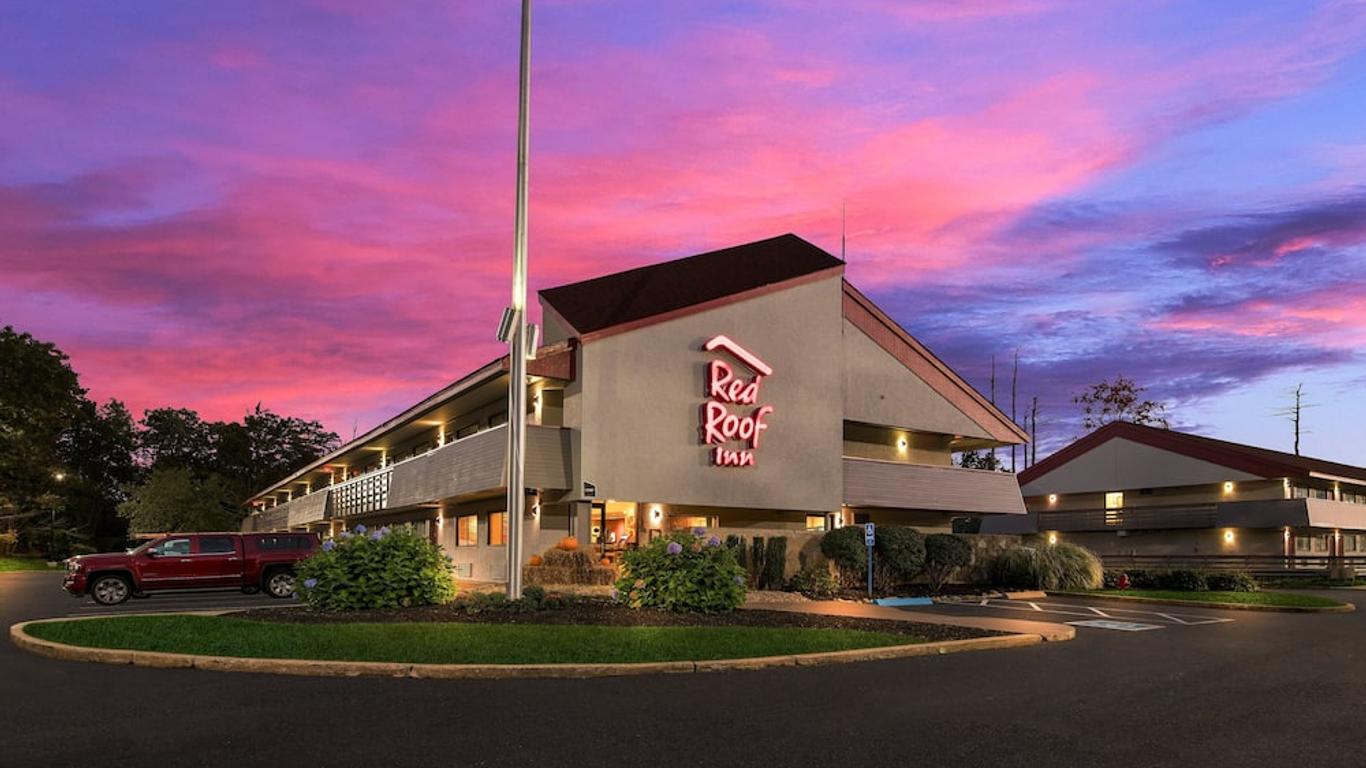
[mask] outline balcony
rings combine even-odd
[[[1024,515],[1026,511],[1015,475],[1006,473],[944,466],[935,466],[849,457],[843,459],[845,504],[852,507],[867,507],[924,510],[958,513]]]
[[[1216,525],[1217,504],[1199,505],[1182,505],[1131,507],[1119,509],[1096,508],[1050,512],[1042,511],[1038,513],[1037,531],[1089,531],[1191,528],[1207,528]]]

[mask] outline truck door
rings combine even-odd
[[[170,589],[194,587],[195,560],[192,555],[191,537],[169,537],[151,546],[144,555],[145,561],[141,563],[141,578],[143,589]]]
[[[197,585],[218,587],[227,586],[240,586],[242,582],[244,558],[241,550],[241,538],[233,536],[202,535],[197,537],[198,551],[196,556],[198,576]]]

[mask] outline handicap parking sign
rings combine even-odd
[[[875,525],[872,523],[866,523],[864,527],[865,529],[865,546],[870,547],[874,547],[875,537]]]

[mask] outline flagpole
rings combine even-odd
[[[522,593],[523,527],[526,499],[524,482],[527,378],[526,373],[528,324],[526,310],[527,288],[527,235],[528,179],[531,0],[522,1],[516,197],[514,232],[514,253],[511,309],[514,321],[509,345],[510,371],[508,407],[507,514],[507,547],[508,567],[507,594],[510,599],[520,598]]]

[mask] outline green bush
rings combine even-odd
[[[821,538],[820,549],[823,555],[843,570],[865,569],[867,556],[863,528],[854,526],[846,526],[826,532]]]
[[[1064,542],[1047,546],[1036,550],[1034,559],[1037,577],[1037,588],[1047,590],[1087,590],[1100,588],[1102,584],[1103,568],[1098,558],[1090,551],[1080,546]]]
[[[1214,572],[1206,574],[1206,580],[1208,588],[1213,591],[1256,592],[1260,590],[1260,586],[1252,575],[1244,571],[1230,571],[1228,572]]]
[[[1157,589],[1180,591],[1206,591],[1210,588],[1204,574],[1199,571],[1190,569],[1173,569],[1157,576]]]
[[[785,580],[787,536],[777,536],[768,539],[764,559],[764,566],[758,585],[759,589],[773,590],[783,588]]]
[[[705,529],[697,528],[661,537],[643,548],[627,551],[622,557],[622,575],[616,584],[615,596],[631,607],[709,613],[729,611],[740,605],[746,595],[746,573],[736,562],[733,553],[715,537],[707,537]]]
[[[993,559],[988,570],[994,585],[1007,589],[1080,590],[1097,589],[1103,584],[1103,570],[1098,558],[1087,549],[1067,542],[1036,548],[1023,547],[1004,551]]]
[[[874,567],[875,582],[880,589],[887,590],[898,584],[909,581],[919,574],[923,568],[926,557],[925,537],[917,529],[901,526],[878,526],[875,532],[875,553]]]
[[[324,610],[347,610],[402,607],[449,603],[456,595],[450,560],[439,547],[407,525],[392,529],[385,527],[370,532],[362,525],[357,525],[354,532],[345,532],[337,539],[325,541],[322,547],[297,566],[299,596],[311,606]]]
[[[754,536],[751,540],[751,553],[747,569],[748,582],[751,586],[758,588],[763,576],[765,560],[765,551],[764,538],[760,536]]]
[[[925,537],[925,544],[924,572],[934,593],[940,591],[959,569],[971,565],[973,552],[971,543],[962,536],[954,534],[932,534]]]
[[[1129,586],[1133,588],[1133,576],[1120,569],[1104,569],[1102,579],[1102,586],[1106,589],[1118,589],[1121,582],[1121,579],[1127,577],[1130,582]]]
[[[798,592],[809,598],[818,599],[831,599],[839,592],[839,583],[828,567],[823,566],[808,566],[803,568],[788,581],[787,590]]]
[[[727,534],[725,541],[726,547],[731,550],[739,566],[748,572],[748,552],[744,538],[736,534]]]

